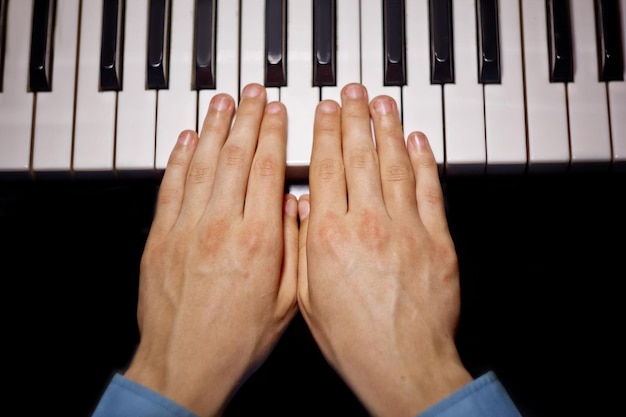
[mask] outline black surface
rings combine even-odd
[[[56,6],[56,0],[35,0],[33,4],[33,10],[31,30],[30,62],[29,83],[30,91],[36,92],[41,91],[51,91],[52,87],[53,52]]]
[[[147,62],[147,89],[167,89],[169,81],[169,46],[171,6],[171,0],[150,0],[149,11],[149,16]]]
[[[122,91],[124,30],[124,22],[125,2],[122,0],[103,0],[101,48],[100,61],[100,89],[103,91]]]
[[[4,66],[5,53],[6,47],[5,48],[6,33],[7,0],[0,0],[0,92],[4,91],[3,90]]]
[[[500,83],[501,79],[500,64],[499,22],[498,0],[477,0],[476,4],[477,28],[478,70],[479,82],[484,83]]]
[[[621,34],[624,29],[620,26],[626,22],[620,22],[620,6],[618,0],[595,0],[596,38],[597,44],[599,81],[624,81],[623,69],[624,53]]]
[[[215,71],[216,61],[216,10],[217,2],[213,0],[196,0],[195,25],[194,37],[195,37],[194,47],[195,75],[195,88],[199,90],[202,89],[216,89]]]
[[[430,48],[431,83],[435,84],[454,83],[454,60],[453,43],[452,20],[452,7],[451,0],[429,0]]]
[[[404,0],[385,0],[383,3],[383,21],[384,55],[384,85],[389,86],[401,86],[406,85],[406,47],[405,24],[405,9]]]
[[[573,55],[570,5],[569,0],[546,0],[546,13],[548,41],[550,80],[552,82],[574,82],[574,64]]]
[[[286,0],[267,0],[265,11],[265,80],[264,85],[267,87],[278,87],[287,85],[287,4]]]
[[[313,0],[313,86],[336,86],[336,0]]]
[[[623,383],[618,379],[624,364],[624,299],[623,282],[626,277],[626,176],[568,176],[458,179],[445,181],[450,228],[459,254],[462,291],[462,316],[457,341],[462,358],[474,376],[494,368],[525,416],[610,415],[622,408]],[[66,416],[89,416],[113,372],[127,366],[138,340],[135,317],[139,260],[151,221],[157,188],[156,182],[14,183],[0,182],[0,260],[4,300],[3,329],[5,408],[23,410],[29,415],[46,415],[53,409]],[[297,317],[265,364],[247,381],[232,402],[226,415],[319,416],[365,416],[363,408],[323,359],[301,318]]]

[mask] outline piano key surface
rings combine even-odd
[[[566,87],[564,83],[550,81],[548,47],[547,43],[546,6],[544,0],[528,0],[521,3],[524,58],[524,70],[525,78],[528,155],[528,172],[565,172],[569,164],[570,159],[566,94]]]
[[[578,169],[591,167],[603,169],[607,167],[611,157],[611,148],[608,103],[605,83],[599,81],[598,67],[596,62],[596,43],[594,25],[594,8],[591,2],[573,1],[571,10],[574,44],[575,82],[567,83],[567,95],[569,111],[571,165],[572,169]]]
[[[336,86],[315,86],[314,27],[314,1],[296,6],[289,2],[202,0],[200,10],[216,11],[217,22],[210,42],[215,42],[215,88],[196,85],[195,33],[198,4],[194,1],[119,1],[87,2],[64,0],[36,3],[51,5],[56,31],[49,31],[55,52],[45,75],[51,76],[50,91],[33,91],[28,80],[34,1],[1,3],[7,24],[3,26],[1,113],[0,174],[44,177],[51,173],[93,177],[135,173],[153,175],[162,172],[178,133],[185,128],[199,129],[211,97],[222,91],[237,97],[244,85],[251,82],[265,83],[267,55],[265,41],[272,28],[265,28],[266,10],[284,9],[287,17],[278,44],[284,44],[286,86],[268,87],[268,100],[280,100],[287,106],[290,120],[287,156],[289,179],[305,182],[311,147],[313,110],[321,98],[339,99],[340,88],[350,81],[364,82],[371,97],[385,93],[398,101],[406,134],[417,129],[427,133],[443,175],[561,172],[588,168],[623,169],[626,157],[624,80],[601,81],[605,55],[598,45],[614,50],[617,43],[623,61],[623,27],[595,28],[607,18],[596,14],[603,10],[618,10],[623,26],[625,1],[571,2],[569,12],[557,11],[561,3],[543,0],[484,2],[453,0],[448,2],[381,0],[322,1],[323,7],[336,7],[335,32],[321,37],[336,36]],[[160,67],[167,82],[152,90],[149,80],[151,10],[158,5],[164,8]],[[559,63],[551,62],[550,48],[558,48],[549,31],[564,31],[571,30],[572,81],[556,83],[554,73]],[[114,52],[102,50],[103,33],[109,33],[113,15],[104,14],[112,3],[125,8],[114,16],[116,25],[123,29],[123,45]],[[117,59],[123,87],[110,91],[101,85],[103,52]],[[482,80],[487,55],[496,55],[500,63],[499,79]],[[450,66],[450,80],[433,83],[433,56]],[[620,42],[601,40],[604,33],[620,33]],[[493,36],[497,31],[497,55],[485,38]],[[496,17],[490,11],[497,4]]]
[[[5,171],[11,176],[27,176],[30,168],[31,132],[32,114],[34,94],[28,90],[28,74],[31,18],[33,4],[32,0],[7,3],[6,18],[6,42],[5,46],[3,90],[0,94],[0,170]]]
[[[489,83],[483,84],[485,111],[486,169],[488,174],[522,174],[526,168],[527,162],[527,150],[525,116],[523,57],[520,26],[520,11],[518,6],[515,2],[507,1],[499,1],[500,22],[506,22],[500,25],[500,61],[501,67],[499,83]]]
[[[57,1],[56,19],[57,25],[54,35],[54,43],[55,47],[53,68],[54,84],[52,91],[37,93],[33,114],[32,169],[42,175],[59,175],[67,178],[70,172],[67,167],[71,166],[74,98],[74,89],[76,70],[76,51],[78,39],[78,10],[79,0],[74,0]]]
[[[148,31],[148,18],[135,18],[147,12],[149,5],[149,0],[135,0],[126,2],[126,31],[124,53],[124,88],[117,93],[117,122],[115,160],[115,169],[118,174],[136,173],[153,174],[155,169],[156,106],[157,100],[157,94],[156,90],[146,88],[146,50]]]
[[[80,27],[75,112],[74,142],[71,168],[77,176],[109,176],[114,174],[114,162],[116,119],[116,107],[117,95],[115,91],[100,91],[99,87],[100,73],[100,53],[103,3],[95,2],[88,2],[81,7]]]

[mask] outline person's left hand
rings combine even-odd
[[[236,105],[228,95],[218,95],[211,103],[199,137],[194,131],[182,132],[171,154],[159,191],[156,212],[141,261],[138,310],[138,321],[141,339],[136,354],[124,375],[162,394],[201,416],[219,415],[240,385],[267,357],[297,310],[296,297],[298,234],[296,198],[292,195],[283,196],[285,173],[287,116],[285,107],[279,103],[266,104],[266,91],[257,84],[245,87],[232,129],[230,128]]]

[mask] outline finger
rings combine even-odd
[[[193,157],[198,141],[197,134],[189,130],[185,130],[180,134],[176,143],[169,157],[167,165],[159,188],[155,214],[151,228],[150,235],[157,238],[165,236],[172,228],[176,222],[179,216],[185,195],[185,185],[189,167]]]
[[[219,206],[218,210],[227,210],[232,213],[242,213],[251,165],[257,142],[266,102],[266,93],[264,87],[258,84],[248,84],[242,92],[241,99],[233,126],[230,133],[219,154],[215,179],[209,205],[215,204]]]
[[[427,138],[422,132],[412,132],[408,138],[407,145],[416,180],[416,195],[417,205],[420,217],[427,230],[433,235],[437,235],[441,233],[448,233],[448,227],[444,204],[443,193],[439,176],[438,167]]]
[[[308,305],[308,280],[306,244],[307,238],[309,218],[310,208],[309,195],[301,195],[298,204],[298,213],[300,222],[298,244],[298,262],[297,285],[298,305],[301,310],[305,310]]]
[[[258,144],[254,155],[248,183],[244,214],[244,218],[249,213],[254,216],[272,219],[277,225],[281,220],[281,214],[283,210],[283,197],[285,177],[287,124],[287,113],[283,103],[273,102],[267,105],[260,129]]]
[[[296,304],[297,285],[298,263],[298,225],[297,221],[298,211],[298,203],[296,197],[288,193],[284,198],[283,220],[284,242],[283,266],[278,294],[278,311],[283,313],[286,319],[290,319],[295,314],[297,303]]]
[[[416,188],[413,170],[405,142],[397,105],[392,98],[385,96],[380,96],[371,101],[370,106],[375,135],[376,146],[379,162],[383,197],[387,211],[392,218],[406,215],[408,209],[416,213]]]
[[[211,194],[220,151],[229,133],[235,108],[234,100],[226,94],[218,94],[211,100],[201,131],[196,151],[192,160],[188,175],[185,192],[186,197],[184,201],[182,216],[190,216],[199,218],[204,211]]]
[[[355,207],[362,207],[366,204],[370,205],[378,200],[382,204],[382,196],[378,160],[372,134],[367,92],[363,86],[358,84],[348,84],[342,91],[342,147],[348,198],[348,209],[350,210]]]
[[[346,188],[344,168],[341,145],[341,109],[337,102],[326,100],[319,103],[316,110],[314,125],[313,142],[309,175],[309,185],[315,206],[321,209],[345,213],[347,209]]]

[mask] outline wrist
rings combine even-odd
[[[167,398],[197,415],[202,417],[217,416],[221,415],[234,388],[235,383],[229,384],[229,378],[219,378],[201,373],[199,367],[192,367],[186,366],[178,361],[172,366],[167,365],[172,361],[162,360],[152,360],[138,351],[128,368],[124,373],[125,377]],[[219,384],[214,383],[219,380]]]
[[[353,367],[351,372],[343,372],[347,381],[372,416],[383,417],[413,417],[455,392],[474,379],[464,366],[455,351],[453,357],[424,359],[407,363],[400,361],[394,364],[385,362],[375,367],[370,365]]]

